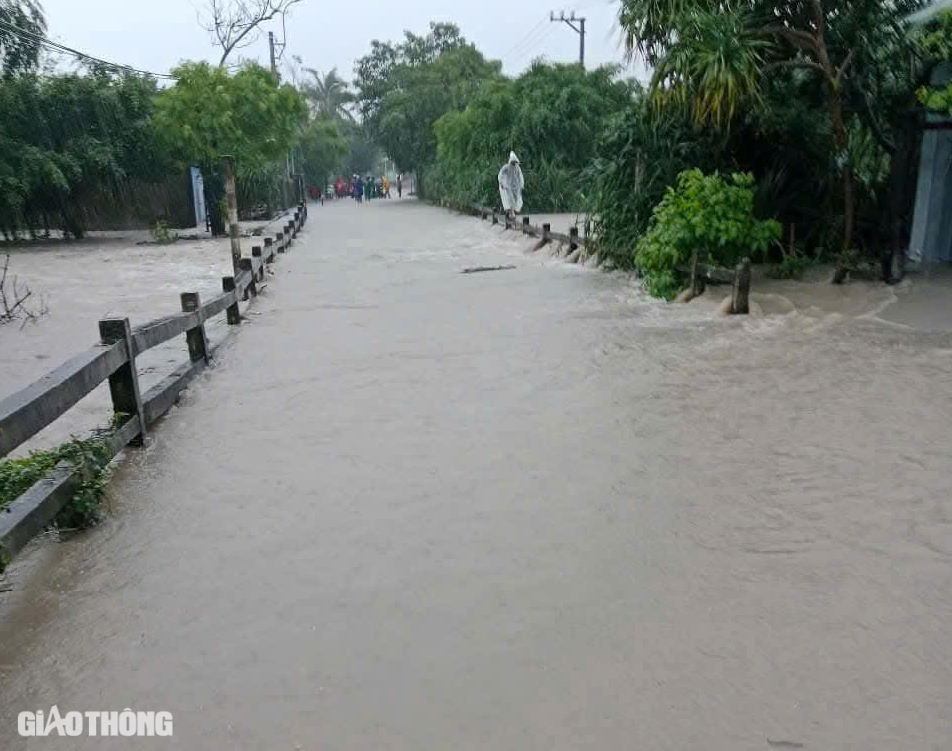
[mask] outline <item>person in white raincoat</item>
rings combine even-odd
[[[523,204],[522,197],[522,192],[524,188],[524,178],[516,152],[510,152],[509,160],[500,170],[498,174],[499,189],[503,208],[507,214],[511,216],[520,212]]]

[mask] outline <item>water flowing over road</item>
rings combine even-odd
[[[714,317],[705,306],[670,306],[649,300],[623,277],[541,258],[488,224],[409,201],[347,203],[312,208],[306,231],[207,371],[155,431],[146,450],[128,452],[110,484],[111,517],[101,526],[66,543],[39,548],[12,567],[15,590],[0,607],[0,748],[353,749],[645,749],[751,751],[766,749],[947,749],[952,735],[952,336],[888,326],[871,315],[886,288],[853,285],[835,292],[839,312],[762,297],[762,317]],[[18,711],[165,709],[174,715],[174,738],[25,740],[15,733]],[[516,269],[464,275],[461,269],[512,264]]]

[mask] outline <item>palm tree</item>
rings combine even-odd
[[[347,106],[355,100],[354,94],[350,91],[348,82],[340,77],[335,66],[325,75],[312,68],[303,68],[313,79],[302,84],[302,89],[311,106],[312,112],[315,116],[352,122],[354,118]]]
[[[841,44],[835,49],[828,45],[827,25],[831,20],[842,25],[844,15],[824,8],[822,0],[808,0],[804,3],[765,2],[737,5],[712,3],[708,0],[622,0],[618,17],[629,53],[639,52],[656,67],[651,89],[657,102],[688,106],[696,121],[726,128],[744,105],[758,105],[765,79],[772,69],[783,67],[804,69],[817,74],[827,102],[844,199],[843,251],[851,251],[854,219],[853,173],[849,152],[843,90],[844,79],[857,47]],[[834,52],[840,56],[837,62],[833,61]]]

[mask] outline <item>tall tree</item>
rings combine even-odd
[[[222,190],[220,167],[220,155],[227,154],[234,156],[238,176],[262,171],[272,162],[283,157],[296,143],[307,117],[306,104],[302,95],[290,84],[278,84],[269,71],[255,64],[247,64],[234,74],[203,62],[183,64],[174,70],[176,85],[159,93],[156,104],[155,125],[173,155],[185,164],[201,164],[205,177],[206,200],[215,234],[221,234],[224,229],[219,207]]]
[[[312,114],[318,117],[353,121],[353,116],[347,106],[355,101],[355,95],[350,91],[348,82],[339,76],[336,67],[331,69],[327,74],[322,74],[313,68],[303,68],[311,76],[310,80],[302,82],[301,87],[305,96],[311,106]]]
[[[358,60],[356,67],[357,104],[368,130],[402,171],[421,171],[436,160],[436,138],[433,125],[447,112],[463,110],[483,86],[500,77],[501,63],[488,60],[472,45],[463,38],[455,25],[431,23],[429,33],[424,38],[405,31],[405,41],[397,45],[373,41],[370,54]]]
[[[854,166],[850,143],[851,117],[849,91],[860,87],[867,70],[857,68],[857,59],[882,42],[881,29],[899,26],[904,15],[921,3],[917,0],[884,3],[879,0],[755,0],[725,4],[707,0],[622,0],[619,21],[625,30],[630,51],[639,52],[656,67],[652,87],[659,102],[675,101],[692,109],[698,121],[728,127],[743,107],[758,106],[764,90],[783,78],[783,71],[801,70],[814,81],[813,92],[823,98],[829,119],[833,160],[841,181],[843,209],[842,248],[849,252],[854,246]]]
[[[40,40],[47,30],[41,5],[35,0],[0,0],[0,73],[5,76],[34,69],[37,64],[41,47]]]
[[[3,114],[3,126],[0,130],[0,227],[11,236],[24,229],[61,227],[68,233],[80,238],[85,230],[84,203],[93,194],[119,195],[127,178],[148,178],[164,176],[170,167],[154,137],[150,122],[156,93],[156,81],[141,76],[111,73],[100,70],[91,75],[19,75],[0,80],[0,110]]]

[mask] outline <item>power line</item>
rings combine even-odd
[[[531,44],[515,57],[511,59],[511,62],[517,62],[522,60],[528,55],[532,54],[537,51],[538,46],[545,42],[554,33],[555,29],[554,27],[550,27]]]
[[[0,18],[0,27],[18,36],[23,40],[39,44],[53,51],[69,54],[75,57],[116,70],[159,78],[174,80],[174,75],[153,72],[134,68],[127,65],[115,63],[101,59],[54,41],[44,36],[35,33],[4,20]]]
[[[505,59],[512,55],[516,50],[520,48],[535,34],[543,27],[546,22],[546,18],[543,18],[525,35],[510,49],[502,55],[500,59]]]

